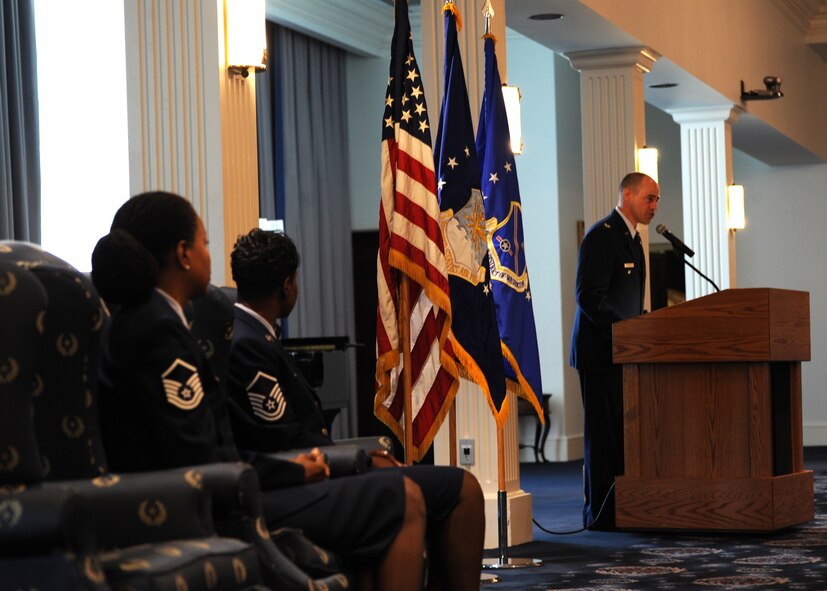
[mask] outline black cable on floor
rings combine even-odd
[[[537,520],[532,517],[532,522],[541,530],[546,533],[554,535],[570,535],[580,533],[587,530],[588,526],[576,530],[561,532],[549,530],[542,526]],[[601,505],[596,518],[595,521],[597,521],[601,515],[604,509],[609,497],[613,490],[615,485],[613,481]]]

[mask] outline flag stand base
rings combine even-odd
[[[542,560],[529,558],[508,558],[508,551],[507,507],[507,492],[504,490],[498,490],[497,496],[498,506],[498,531],[499,537],[498,541],[499,549],[499,554],[498,558],[484,559],[482,565],[483,570],[508,569],[514,569],[530,567],[538,567],[544,564]]]

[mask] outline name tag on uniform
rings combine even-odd
[[[628,263],[624,263],[624,268],[627,269],[632,269],[635,267],[635,263],[633,262],[626,262]]]

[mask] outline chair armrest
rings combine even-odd
[[[97,542],[95,529],[88,526],[95,520],[92,509],[88,502],[74,492],[48,483],[6,494],[0,494],[0,556],[19,556],[49,553],[59,549],[67,550],[81,556],[97,552]]]
[[[194,472],[195,468],[186,468],[153,472],[104,475],[94,479],[54,482],[76,492],[95,508],[98,540],[102,548],[120,548],[148,543],[154,543],[186,538],[202,538],[216,535],[211,514],[211,502],[209,494],[200,484]]]

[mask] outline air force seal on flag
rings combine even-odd
[[[264,420],[270,422],[275,422],[282,418],[285,412],[287,405],[281,388],[277,379],[265,373],[259,371],[246,389],[251,406],[254,414]]]
[[[180,409],[188,411],[197,408],[205,394],[197,372],[196,368],[180,359],[176,359],[161,377],[167,400],[171,404]]]

